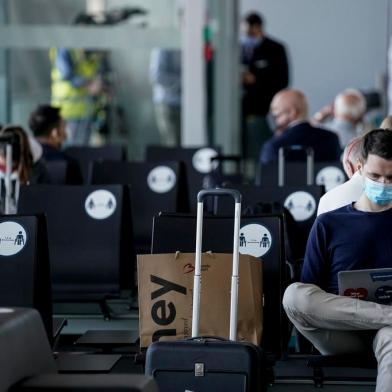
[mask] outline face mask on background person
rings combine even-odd
[[[385,206],[392,202],[392,184],[387,184],[374,181],[367,177],[365,177],[364,182],[364,186],[363,188],[366,195],[370,201],[376,204],[381,206]]]
[[[248,49],[252,49],[261,43],[262,39],[261,37],[253,37],[248,35],[245,35],[241,36],[241,43]]]

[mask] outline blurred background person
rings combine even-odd
[[[325,127],[333,131],[338,135],[341,148],[343,149],[352,139],[359,135],[363,134],[364,130],[364,117],[366,113],[366,100],[362,93],[358,90],[351,88],[343,91],[336,96],[333,105],[327,105],[314,115],[314,120],[319,123],[320,123]]]
[[[52,67],[51,74],[51,102],[52,106],[60,108],[62,118],[66,121],[67,141],[67,145],[85,145],[89,144],[93,129],[96,127],[103,113],[102,108],[105,104],[105,73],[107,70],[107,62],[104,52],[81,49],[52,48],[49,53]],[[74,25],[85,25],[96,24],[93,18],[87,14],[81,13],[75,18]]]
[[[67,135],[65,129],[65,122],[60,113],[60,109],[49,105],[39,105],[31,114],[29,120],[29,126],[34,135],[43,148],[43,158],[45,161],[64,160],[68,160],[67,156],[60,150],[67,138]]]
[[[314,159],[316,162],[331,161],[339,161],[341,152],[338,138],[336,134],[330,131],[312,126],[309,122],[308,117],[308,103],[306,97],[301,91],[292,89],[286,89],[276,94],[273,99],[271,105],[271,114],[276,126],[275,135],[265,142],[260,153],[260,162],[266,163],[278,160],[278,155],[280,147],[298,145],[306,147],[312,147],[314,151]],[[288,156],[288,160],[304,160],[303,152],[299,155],[293,153]]]
[[[181,136],[181,53],[180,49],[156,48],[151,52],[150,66],[150,78],[153,88],[153,99],[156,119],[162,145],[171,147],[180,146]]]
[[[289,83],[289,70],[287,57],[285,47],[280,43],[268,37],[265,32],[263,19],[259,13],[251,12],[245,16],[242,22],[241,51],[242,75],[242,87],[243,91],[242,102],[242,143],[243,157],[248,160],[257,161],[262,143],[271,136],[271,131],[266,118],[273,96],[279,91],[287,87]]]
[[[19,189],[21,184],[24,185],[44,183],[51,183],[50,177],[44,162],[41,158],[34,160],[27,133],[19,126],[8,125],[3,127],[0,131],[0,209],[2,212],[17,213],[17,204],[19,196]],[[12,152],[12,163],[10,179],[10,187],[9,194],[11,198],[10,202],[8,206],[8,211],[6,211],[6,164],[6,145],[10,145]]]
[[[363,189],[363,181],[359,171],[361,155],[362,141],[362,136],[358,136],[351,140],[347,145],[344,150],[342,161],[344,170],[349,180],[342,184],[332,189],[322,196],[319,203],[317,215],[337,209],[358,200],[362,193]]]
[[[392,116],[390,115],[385,117],[380,125],[380,128],[383,129],[388,129],[392,130]]]

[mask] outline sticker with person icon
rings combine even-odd
[[[93,192],[86,198],[85,205],[85,209],[87,213],[91,218],[100,220],[109,218],[116,210],[116,199],[114,195],[110,192],[106,190],[98,190]]]
[[[217,168],[219,163],[216,161],[211,162],[211,158],[212,158],[218,155],[217,151],[211,148],[201,148],[194,153],[192,160],[193,167],[199,172],[204,174],[209,173]]]
[[[314,198],[310,193],[302,191],[298,191],[289,195],[285,200],[284,205],[291,213],[296,221],[303,221],[307,220],[313,216],[316,210],[316,202]]]
[[[27,237],[25,229],[18,223],[13,221],[8,221],[0,223],[0,256],[11,256],[16,254],[20,252],[26,245]]]
[[[261,257],[267,253],[270,249],[272,244],[272,237],[270,232],[265,226],[258,224],[249,224],[244,226],[240,229],[239,246],[239,252],[242,254],[246,254],[251,255],[255,257]]]
[[[346,178],[344,172],[339,168],[335,166],[327,166],[320,170],[316,176],[316,185],[325,185],[325,190],[328,191],[341,184],[344,183]]]
[[[153,168],[148,175],[147,179],[147,183],[149,187],[153,192],[160,193],[166,193],[172,190],[176,184],[176,175],[174,171],[170,167],[166,166],[158,166]]]

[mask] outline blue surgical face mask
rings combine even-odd
[[[244,36],[241,36],[241,42],[246,48],[251,49],[252,49],[261,43],[262,39],[261,37],[254,37],[246,35],[242,35]]]
[[[364,185],[364,191],[369,200],[374,203],[381,206],[385,206],[392,202],[392,184],[388,184],[377,182],[372,180],[365,176]]]

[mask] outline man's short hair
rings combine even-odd
[[[49,105],[39,105],[36,110],[31,113],[29,120],[29,126],[32,131],[36,137],[45,136],[49,136],[51,131],[58,126],[61,120],[60,109]]]
[[[376,129],[371,131],[364,135],[363,139],[362,148],[362,158],[365,162],[367,159],[369,154],[373,154],[387,160],[392,160],[392,133],[390,130],[382,129]]]
[[[263,19],[260,14],[259,14],[255,12],[250,12],[252,13],[247,14],[244,19],[247,24],[251,26],[262,26],[263,24]]]

